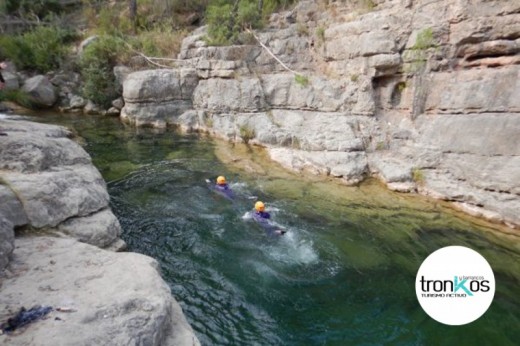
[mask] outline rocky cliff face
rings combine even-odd
[[[73,133],[62,127],[11,120],[0,120],[0,127],[4,135],[0,136],[0,194],[7,208],[0,208],[0,213],[14,226],[35,229],[56,229],[81,241],[104,248],[122,249],[125,243],[119,238],[121,231],[119,223],[109,208],[109,198],[104,181],[99,172],[92,164],[89,156],[80,145],[70,139]]]
[[[109,207],[109,198],[104,180],[82,147],[70,139],[72,133],[63,127],[2,119],[0,123],[0,264],[0,323],[12,317],[23,307],[27,309],[37,305],[44,305],[53,307],[52,317],[36,322],[21,333],[0,335],[0,343],[23,345],[35,344],[42,345],[72,344],[81,345],[199,345],[198,341],[186,320],[178,303],[172,298],[169,288],[161,278],[156,261],[143,255],[110,251],[123,249],[126,245],[119,237],[121,230],[120,224]],[[22,235],[15,238],[15,230],[23,230]],[[66,308],[66,313],[57,311],[61,307]]]
[[[350,5],[337,1],[301,1],[293,11],[272,15],[268,28],[256,34],[266,49],[257,44],[249,46],[209,47],[204,43],[204,28],[184,40],[179,69],[147,71],[131,74],[125,82],[123,92],[126,104],[122,112],[123,119],[134,124],[159,126],[178,125],[191,130],[204,130],[232,140],[245,140],[268,147],[273,159],[291,169],[335,176],[349,183],[356,183],[371,175],[377,176],[391,188],[400,191],[414,191],[450,201],[467,212],[515,227],[520,225],[520,103],[520,3],[512,1],[446,1],[376,0]],[[271,52],[300,76],[288,70],[273,58]]]

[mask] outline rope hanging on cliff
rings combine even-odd
[[[163,65],[155,62],[152,60],[159,60],[176,62],[179,61],[184,61],[181,59],[166,58],[152,57],[146,56],[146,55],[136,50],[127,42],[121,39],[120,39],[128,48],[131,51],[139,56],[143,58],[149,63],[155,66],[163,68],[167,68],[169,69],[173,67],[171,66]]]
[[[248,29],[245,30],[252,35],[261,46],[263,48],[277,61],[287,70],[291,72],[296,75],[301,75],[301,74],[294,70],[290,68],[286,65],[264,44],[259,39],[252,30]]]
[[[164,68],[172,68],[172,66],[163,65],[155,62],[151,60],[155,60],[174,61],[182,61],[179,59],[165,58],[149,57],[131,48],[130,48],[133,52],[145,59],[148,63],[152,64],[152,65]]]

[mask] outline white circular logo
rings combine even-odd
[[[493,271],[484,257],[474,250],[460,246],[448,246],[435,251],[424,260],[418,271],[416,279],[416,294],[419,302],[424,311],[432,318],[441,323],[449,325],[463,325],[474,321],[484,314],[489,307],[493,299],[495,291],[495,281]]]

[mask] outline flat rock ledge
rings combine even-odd
[[[8,275],[1,283],[0,308],[0,320],[4,321],[18,312],[21,307],[30,308],[36,305],[50,306],[54,309],[45,317],[7,334],[0,335],[0,344],[11,345],[192,345],[201,345],[186,320],[178,303],[172,298],[170,290],[158,272],[158,263],[152,258],[134,253],[117,253],[79,242],[73,239],[43,236],[17,238],[15,250],[7,271]],[[60,312],[58,308],[69,312]]]

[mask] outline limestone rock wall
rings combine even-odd
[[[80,145],[70,139],[72,133],[63,127],[13,120],[0,120],[0,127],[4,135],[0,136],[0,194],[4,203],[0,206],[0,213],[14,226],[22,226],[33,229],[53,229],[58,228],[64,233],[96,246],[120,248],[124,247],[124,243],[119,237],[121,230],[119,223],[109,208],[109,198],[104,180],[99,172],[93,165],[89,156]]]
[[[17,238],[13,261],[10,266],[12,275],[3,281],[0,303],[0,320],[4,321],[18,312],[21,306],[28,308],[38,305],[51,306],[53,310],[48,318],[39,320],[29,325],[23,333],[0,335],[1,344],[25,345],[162,345],[167,346],[200,345],[191,328],[187,322],[178,303],[172,297],[169,288],[158,273],[158,263],[150,257],[134,253],[117,253],[76,241],[70,238],[36,237]],[[69,312],[60,312],[57,308],[63,308]]]
[[[400,191],[415,191],[450,201],[467,212],[515,227],[520,225],[519,169],[520,143],[520,81],[520,3],[513,1],[377,0],[368,2],[300,1],[293,10],[272,15],[269,26],[257,34],[258,39],[274,54],[297,74],[287,70],[259,45],[222,47],[208,47],[203,39],[204,27],[183,41],[180,67],[173,72],[180,76],[187,69],[198,77],[189,79],[193,94],[184,93],[185,101],[191,102],[191,109],[184,112],[150,112],[139,104],[144,98],[125,98],[125,107],[135,113],[147,113],[137,118],[153,125],[155,117],[167,119],[160,124],[177,125],[189,130],[205,130],[220,137],[267,146],[274,160],[291,169],[331,175],[355,184],[370,175],[377,176],[392,189]],[[135,94],[135,85],[124,83],[124,94]],[[163,72],[147,71],[149,81]]]
[[[166,284],[161,278],[157,262],[151,258],[133,253],[115,253],[126,246],[120,238],[121,226],[109,207],[109,197],[104,180],[83,148],[70,138],[73,134],[63,127],[16,120],[1,119],[0,124],[0,268],[0,322],[12,317],[23,307],[27,309],[37,305],[52,306],[51,317],[36,322],[21,333],[0,335],[0,344],[77,345],[199,345],[199,342]],[[23,236],[15,236],[15,228],[24,228]],[[60,312],[57,308],[65,308],[67,312]],[[42,232],[53,236],[42,236]]]

